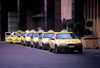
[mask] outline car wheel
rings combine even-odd
[[[40,49],[41,48],[38,44],[38,49]]]
[[[81,49],[78,49],[78,53],[82,53],[83,51],[82,47]]]
[[[52,52],[52,50],[50,46],[49,47],[49,52]]]
[[[21,39],[21,43],[23,46],[23,41]]]
[[[73,50],[69,51],[72,53],[73,53]]]
[[[55,53],[59,53],[59,51],[56,45],[55,49]]]
[[[25,45],[23,41],[23,46],[25,46]]]
[[[32,47],[32,44],[30,42],[30,47]]]
[[[36,44],[34,43],[33,42],[33,47],[36,48]]]
[[[25,45],[27,46],[27,42]]]
[[[42,48],[44,51],[45,49],[44,44],[41,45],[43,45]]]
[[[12,42],[9,43],[12,44]]]

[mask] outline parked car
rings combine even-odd
[[[24,37],[23,35],[23,45],[29,46],[30,44],[30,39],[32,35],[33,35],[35,31],[27,31],[25,35]]]
[[[35,47],[33,48],[38,47],[38,40],[39,36],[43,33],[41,32],[33,32],[35,33],[31,36],[30,41],[30,47]]]
[[[79,53],[82,53],[83,49],[82,48],[82,43],[81,42],[73,32],[65,32],[61,31],[63,32],[55,32],[53,35],[49,40],[49,51],[52,52],[52,50],[55,50],[56,53],[59,53],[61,51],[69,51],[73,52],[74,50],[78,50]]]
[[[17,32],[11,32],[13,33],[9,32],[6,32],[5,35],[5,40],[6,42],[15,43],[21,43],[21,37],[19,33]]]
[[[51,36],[52,36],[54,32],[43,32],[40,36],[38,40],[39,45],[38,46],[39,50],[41,48],[44,50],[49,48],[49,38],[51,38]]]

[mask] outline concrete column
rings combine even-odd
[[[86,23],[86,0],[84,0],[84,13],[83,11],[85,21]]]
[[[98,0],[97,1],[97,36],[100,37],[100,1]]]
[[[96,36],[96,24],[95,15],[95,11],[96,9],[95,6],[96,8],[95,4],[95,0],[93,0],[93,28],[94,36]]]
[[[92,11],[93,7],[92,0],[90,0],[89,4],[90,2],[90,8],[89,6],[90,12],[89,10],[90,16],[89,14],[90,20],[91,21],[93,22],[93,9]],[[93,33],[94,34],[93,28],[94,30],[95,26],[94,28],[94,22],[93,25],[90,29]]]
[[[91,20],[90,19],[90,15],[89,17],[90,14],[89,9],[89,0],[87,0],[87,21]]]

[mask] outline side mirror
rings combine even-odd
[[[53,38],[51,38],[51,40],[56,40]]]
[[[23,36],[24,38],[26,37],[24,36]]]
[[[13,35],[10,36],[13,37]]]
[[[21,36],[16,36],[19,37]]]
[[[33,36],[30,37],[33,38]]]

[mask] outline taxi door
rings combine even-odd
[[[11,34],[11,32],[5,32],[5,41],[8,42],[9,42],[9,38]]]
[[[34,36],[33,34],[30,38],[30,44],[33,45],[34,40]]]
[[[55,49],[56,37],[55,39],[56,35],[55,35],[51,38],[50,43],[50,47],[53,49]]]

